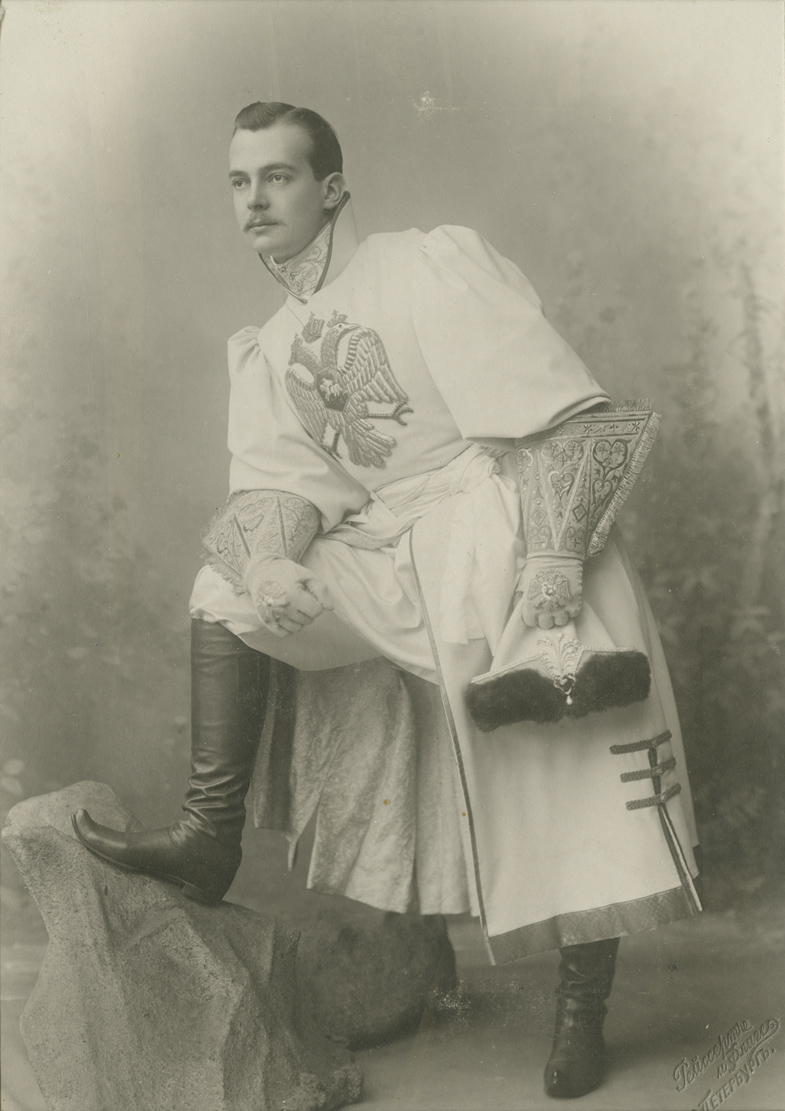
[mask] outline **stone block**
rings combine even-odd
[[[84,783],[22,802],[12,809],[3,837],[44,917],[50,940],[40,975],[22,1018],[22,1034],[39,1084],[51,1111],[330,1111],[360,1099],[361,1075],[345,1051],[321,1037],[298,1004],[295,966],[298,936],[274,919],[230,903],[208,908],[185,898],[176,887],[115,868],[86,851],[71,832],[70,813],[84,805],[98,821],[118,828],[138,825],[104,784]]]
[[[321,1029],[331,1037],[345,1041],[352,1050],[377,1045],[431,1023],[457,986],[455,958],[443,916],[385,913],[357,904],[342,907],[328,906],[315,918],[301,920],[295,916],[287,920],[301,932],[298,954],[298,981],[301,1003]]]

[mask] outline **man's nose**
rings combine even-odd
[[[247,196],[247,206],[249,209],[266,208],[268,203],[266,191],[262,182],[251,183]]]

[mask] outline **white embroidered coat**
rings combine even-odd
[[[191,605],[192,615],[222,622],[248,643],[300,669],[296,738],[283,773],[266,729],[255,792],[256,824],[280,824],[294,841],[317,808],[317,837],[308,883],[392,910],[480,914],[492,960],[511,960],[535,951],[649,928],[700,910],[693,883],[695,830],[678,720],[654,620],[617,532],[585,568],[583,596],[617,643],[645,651],[652,663],[653,685],[647,702],[554,725],[523,723],[480,734],[465,711],[464,694],[469,679],[488,670],[511,611],[525,555],[511,441],[539,431],[608,398],[581,361],[545,320],[536,293],[518,269],[469,229],[444,226],[426,235],[418,231],[370,236],[339,275],[304,303],[291,296],[265,327],[243,329],[229,343],[231,490],[278,489],[301,495],[319,508],[324,529],[302,560],[329,585],[337,609],[285,641],[266,633],[247,594],[238,595],[209,567],[199,573]],[[271,797],[271,782],[287,784],[288,807]]]

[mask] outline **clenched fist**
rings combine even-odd
[[[253,600],[265,627],[276,636],[285,637],[310,624],[326,610],[334,609],[326,584],[316,577],[305,567],[283,557],[269,554],[260,554],[251,557],[244,573],[245,587]]]
[[[582,602],[582,579],[583,563],[579,558],[550,554],[535,554],[528,559],[520,578],[519,589],[522,594],[521,616],[528,626],[546,629],[564,625],[579,613]]]

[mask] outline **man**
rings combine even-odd
[[[696,913],[694,834],[678,721],[653,619],[611,522],[643,459],[651,415],[637,407],[615,409],[577,356],[544,320],[538,298],[519,270],[469,229],[449,227],[357,239],[337,138],[325,120],[308,110],[277,103],[251,105],[238,114],[230,150],[230,178],[239,227],[288,298],[264,328],[246,328],[229,341],[231,497],[204,540],[210,555],[192,594],[193,640],[192,772],[182,818],[166,830],[124,834],[95,825],[83,810],[73,820],[84,845],[115,864],[178,883],[186,894],[206,902],[220,901],[239,866],[245,801],[256,762],[255,819],[285,829],[293,845],[314,810],[318,824],[308,884],[390,910],[477,914],[493,960],[512,960],[542,949],[561,947],[556,1033],[544,1084],[552,1097],[577,1097],[600,1084],[606,1064],[601,1028],[620,935]],[[292,738],[269,711],[258,756],[261,722],[295,673],[297,720]]]

